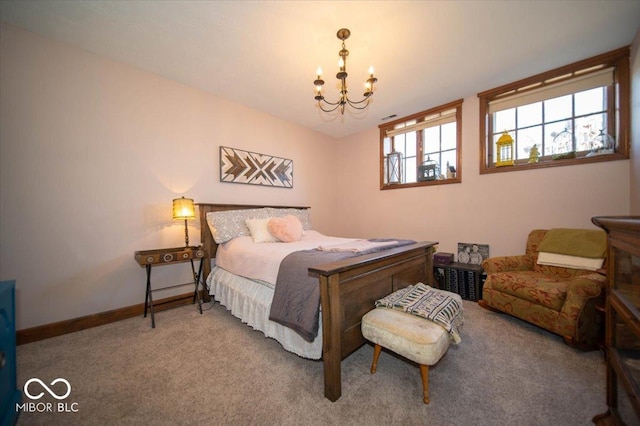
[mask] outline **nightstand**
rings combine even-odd
[[[198,292],[200,287],[203,268],[203,260],[207,254],[201,246],[184,247],[136,251],[134,255],[135,259],[141,267],[145,267],[147,276],[145,297],[144,316],[146,318],[148,309],[150,311],[152,328],[155,328],[153,293],[155,291],[165,290],[187,285],[195,285],[193,300],[192,304],[197,300],[200,314],[202,314],[202,304]],[[159,266],[179,263],[190,262],[193,276],[193,282],[185,283],[154,289],[152,289],[151,282],[151,270],[152,266]],[[196,271],[194,263],[195,259],[200,259],[198,270]],[[203,290],[205,290],[204,282],[202,284]]]

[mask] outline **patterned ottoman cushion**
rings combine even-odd
[[[426,365],[434,365],[447,351],[450,339],[446,329],[426,319],[407,313],[396,310],[384,308],[376,308],[365,315],[362,320],[362,334],[368,340],[392,351],[419,364]]]

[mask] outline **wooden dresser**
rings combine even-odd
[[[594,217],[592,221],[608,233],[608,283],[605,309],[606,327],[605,335],[607,400],[608,410],[594,417],[593,422],[599,425],[640,424],[640,216],[634,217]]]

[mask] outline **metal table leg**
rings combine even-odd
[[[201,258],[197,274],[195,271],[193,260],[191,260],[191,264],[193,273],[195,286],[194,295],[194,303],[197,299],[198,304],[198,308],[201,315],[203,313],[202,308],[202,303],[200,298],[198,294],[203,267],[203,261]],[[203,284],[203,290],[205,289]]]
[[[144,317],[148,316],[147,315],[147,308],[149,308],[151,314],[152,328],[155,328],[155,323],[154,310],[150,278],[151,274],[151,264],[147,264],[146,267],[147,276],[146,293],[145,298]]]

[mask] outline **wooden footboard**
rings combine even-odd
[[[317,266],[309,269],[311,273],[318,275],[321,295],[323,339],[323,355],[325,386],[325,396],[332,401],[336,401],[341,395],[341,361],[365,343],[360,327],[362,315],[374,308],[374,301],[396,290],[418,282],[433,285],[432,262],[433,252],[436,242],[421,242],[414,244]],[[208,212],[268,207],[255,205],[207,204],[198,203],[201,229],[201,242],[209,258],[204,259],[203,277],[207,278],[211,269],[211,259],[215,258],[217,247],[207,223],[206,215]],[[293,208],[304,209],[308,207],[267,206],[277,208]]]
[[[318,274],[321,294],[323,341],[323,352],[325,395],[330,401],[336,401],[341,395],[341,361],[358,348],[364,344],[365,340],[361,333],[361,318],[374,307],[375,300],[383,297],[398,289],[420,282],[433,285],[432,262],[433,252],[436,242],[421,242],[407,246],[309,268],[310,273]]]

